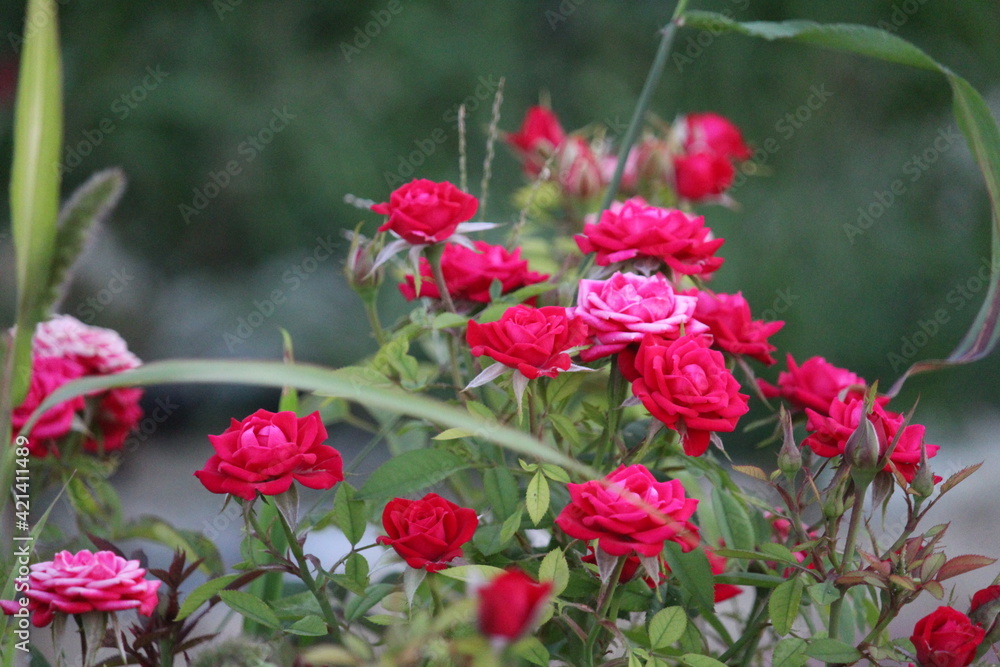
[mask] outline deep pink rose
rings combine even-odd
[[[801,445],[811,448],[817,455],[829,458],[844,454],[847,441],[861,422],[865,410],[863,397],[849,397],[845,400],[833,399],[828,408],[828,413],[821,413],[807,408],[807,429],[810,433]],[[925,426],[911,423],[902,432],[884,470],[891,471],[894,466],[909,483],[913,480],[920,462]],[[883,402],[876,401],[868,418],[874,427],[879,446],[880,456],[884,456],[905,421],[905,416],[884,410]],[[935,456],[939,449],[939,445],[925,444],[928,459]]]
[[[687,455],[699,456],[707,450],[712,432],[733,432],[739,418],[748,411],[748,395],[739,393],[740,385],[726,366],[722,353],[710,348],[710,337],[702,335],[687,335],[673,341],[662,340],[650,335],[641,342],[634,361],[634,372],[638,375],[632,383],[632,390],[651,414],[669,427],[681,432],[684,450]]]
[[[527,633],[537,621],[550,595],[553,586],[552,582],[537,582],[521,570],[512,568],[494,578],[490,583],[479,588],[477,592],[478,602],[477,619],[480,632],[497,642],[508,643]]]
[[[425,179],[417,179],[401,186],[391,193],[389,202],[372,205],[371,210],[390,217],[378,231],[392,231],[407,242],[416,245],[441,242],[452,235],[460,224],[470,219],[476,212],[478,205],[477,198],[460,190],[449,182],[438,183]]]
[[[558,182],[563,192],[573,197],[584,199],[593,197],[601,193],[606,184],[603,176],[603,172],[599,159],[590,146],[582,137],[571,136],[559,146],[555,160],[555,170]]]
[[[710,291],[693,288],[682,293],[698,298],[694,318],[707,325],[711,331],[714,346],[731,354],[748,356],[769,365],[776,363],[770,353],[776,349],[767,339],[783,327],[785,322],[779,321],[768,322],[752,319],[749,305],[740,292],[734,294],[714,293]]]
[[[232,420],[229,428],[223,434],[207,436],[216,452],[207,462],[205,468],[194,473],[208,490],[214,493],[230,494],[252,501],[258,491],[263,495],[276,495],[285,492],[295,480],[311,489],[328,489],[344,479],[341,455],[336,449],[323,443],[328,436],[318,411],[299,419],[294,412],[287,411],[275,413],[261,409],[242,421]]]
[[[713,255],[725,240],[712,238],[710,229],[704,226],[704,217],[690,215],[678,210],[651,206],[636,196],[622,203],[614,203],[609,210],[605,211],[597,224],[588,223],[574,239],[582,253],[596,253],[596,264],[603,266],[634,259],[660,260],[679,274],[705,276],[717,270],[724,260]]]
[[[821,414],[828,414],[829,405],[836,398],[846,398],[850,393],[857,397],[863,395],[866,384],[865,380],[853,372],[830,364],[823,357],[813,356],[798,366],[790,353],[786,358],[788,370],[779,372],[777,386],[762,380],[757,380],[762,392],[769,398],[781,397],[793,407],[802,410],[809,408]]]
[[[499,321],[482,324],[470,320],[467,328],[466,339],[473,356],[487,356],[509,368],[515,369],[530,380],[541,376],[554,377],[560,372],[570,368],[571,360],[567,350],[583,345],[586,341],[587,327],[582,321],[572,316],[570,309],[559,307],[533,308],[522,304],[506,310]]]
[[[524,170],[527,174],[533,177],[537,176],[546,161],[564,141],[566,135],[557,118],[550,109],[540,106],[535,106],[528,109],[518,132],[505,135],[507,142],[517,150],[521,157]]]
[[[65,383],[83,376],[86,372],[82,365],[72,359],[59,357],[33,358],[29,389],[24,401],[11,413],[12,425],[15,435],[22,429],[29,417],[44,399]],[[47,410],[33,428],[29,441],[30,453],[34,456],[45,457],[49,451],[48,441],[62,437],[70,432],[76,413],[83,410],[86,405],[82,396],[59,404]]]
[[[60,357],[72,359],[84,367],[87,375],[105,375],[135,368],[142,364],[140,360],[127,349],[127,344],[118,333],[110,329],[86,325],[70,315],[57,315],[50,320],[40,323],[37,327],[32,340],[33,355],[37,357]]]
[[[735,170],[729,158],[721,153],[701,152],[674,157],[674,168],[677,194],[682,198],[693,201],[699,201],[722,194],[732,184],[735,174]]]
[[[695,512],[698,500],[686,497],[683,485],[677,479],[659,483],[649,470],[640,463],[629,466],[621,466],[601,480],[590,481],[580,484],[569,483],[570,503],[563,508],[555,522],[570,537],[585,540],[598,540],[598,548],[610,555],[625,556],[634,552],[647,557],[655,556],[661,552],[666,541],[678,542],[685,552],[694,549],[699,542],[698,528],[688,521]]]
[[[39,562],[30,566],[27,590],[20,594],[28,600],[27,608],[32,614],[32,623],[37,627],[48,626],[57,612],[68,614],[81,614],[93,611],[112,612],[136,608],[141,615],[150,616],[158,603],[157,592],[161,582],[145,580],[146,570],[139,567],[139,561],[124,559],[109,551],[92,552],[83,549],[75,554],[68,551],[57,552],[52,561]],[[2,601],[3,611],[9,615],[16,614],[21,605],[14,601]]]
[[[482,241],[474,241],[475,251],[458,244],[446,244],[442,255],[441,266],[445,284],[452,299],[456,302],[490,303],[490,286],[497,279],[501,284],[501,294],[507,294],[525,286],[545,281],[550,276],[528,270],[528,261],[520,258],[520,249],[509,252],[502,246],[489,244]],[[420,264],[421,284],[419,296],[440,299],[441,295],[434,280],[429,262],[421,257]],[[409,300],[417,298],[413,275],[407,275],[404,283],[400,283],[399,288],[404,297]]]
[[[630,344],[637,345],[647,333],[655,334],[664,338],[676,338],[682,333],[702,333],[708,330],[707,326],[692,318],[697,301],[695,297],[676,294],[669,281],[660,273],[649,277],[628,273],[615,273],[609,280],[580,280],[577,303],[574,314],[586,323],[595,345],[581,352],[580,356],[584,363],[618,353]]]
[[[967,667],[975,658],[976,650],[984,638],[986,632],[983,628],[973,624],[967,616],[949,606],[942,606],[916,623],[911,639],[916,650],[917,659],[921,667]]]
[[[414,501],[395,497],[386,505],[382,517],[382,525],[387,534],[376,539],[378,543],[391,546],[406,562],[410,567],[435,572],[444,569],[449,561],[462,555],[462,546],[472,538],[478,525],[478,518],[474,510],[461,507],[434,493],[429,493],[421,499]]]
[[[752,156],[752,151],[745,143],[738,127],[721,115],[713,113],[693,113],[688,115],[683,119],[684,127],[684,144],[685,152],[690,153],[708,152],[719,154],[738,161],[747,160]]]

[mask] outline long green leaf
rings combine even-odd
[[[394,388],[374,388],[340,371],[313,365],[261,361],[206,360],[176,360],[151,363],[130,371],[112,375],[87,377],[65,384],[45,399],[25,425],[23,432],[28,433],[42,414],[52,406],[77,396],[115,387],[186,383],[194,384],[213,383],[278,387],[289,386],[351,400],[370,408],[418,417],[445,427],[468,429],[480,438],[519,453],[558,465],[593,479],[600,478],[601,474],[525,433],[495,424],[486,423],[465,411],[430,398],[410,394]]]
[[[954,116],[984,177],[992,211],[991,274],[990,286],[986,298],[969,330],[953,351],[944,359],[919,361],[910,366],[889,390],[889,396],[898,393],[906,379],[913,374],[976,361],[990,354],[1000,339],[1000,129],[982,97],[967,81],[933,59],[916,46],[888,32],[867,26],[840,24],[818,24],[810,21],[762,22],[738,23],[721,14],[694,11],[684,14],[684,25],[717,33],[729,31],[770,40],[788,40],[857,53],[895,63],[938,72],[945,77],[952,89]]]
[[[28,0],[24,46],[18,83],[15,113],[13,165],[10,186],[11,221],[16,254],[18,299],[11,388],[11,404],[18,405],[26,394],[30,375],[26,370],[30,365],[30,345],[35,326],[44,316],[44,304],[55,241],[60,185],[59,160],[62,143],[62,78],[59,51],[57,8],[54,0]]]

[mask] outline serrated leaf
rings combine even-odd
[[[778,586],[772,593],[768,601],[768,608],[774,630],[780,635],[785,635],[790,632],[793,624],[798,615],[804,586],[802,580],[797,577]]]
[[[556,432],[565,440],[572,444],[577,446],[581,444],[581,435],[579,429],[579,425],[569,418],[561,414],[551,414],[549,418]]]
[[[716,520],[726,544],[732,548],[750,550],[754,548],[756,540],[752,523],[743,503],[730,492],[725,492],[717,487],[712,490],[712,500]]]
[[[503,521],[516,511],[519,501],[519,490],[515,476],[505,467],[497,466],[488,469],[482,473],[484,490],[488,504],[496,518]]]
[[[446,312],[441,313],[434,317],[432,325],[433,329],[438,330],[445,328],[460,328],[466,326],[469,318],[455,313]]]
[[[550,493],[547,478],[538,470],[529,482],[526,492],[526,508],[533,523],[536,526],[541,522],[548,510],[550,499]]]
[[[294,623],[286,628],[286,631],[292,634],[303,636],[323,636],[327,635],[329,631],[325,622],[322,618],[314,615],[308,615],[298,620]]]
[[[806,664],[808,657],[806,654],[807,644],[805,640],[797,637],[785,637],[775,645],[772,656],[772,667],[800,667]]]
[[[923,583],[923,588],[938,600],[942,600],[945,592],[943,587],[938,581],[928,581]]]
[[[356,491],[348,482],[341,482],[336,491],[332,513],[333,519],[351,545],[355,545],[363,538],[367,525],[367,510],[364,502],[356,498]]]
[[[186,618],[203,604],[217,594],[241,575],[237,574],[231,574],[207,581],[196,588],[187,595],[180,607],[175,620],[179,621]]]
[[[523,509],[518,509],[499,525],[493,524],[482,526],[477,530],[473,538],[473,542],[476,547],[483,555],[488,556],[498,553],[505,548],[519,528],[522,520]]]
[[[806,650],[806,654],[815,659],[829,663],[852,663],[860,660],[863,656],[856,648],[840,640],[828,638],[810,640]]]
[[[715,659],[705,655],[689,653],[681,656],[681,661],[685,664],[691,667],[726,667],[725,663],[723,663]]]
[[[376,604],[378,603],[397,587],[392,584],[373,584],[366,590],[364,595],[354,597],[347,602],[344,609],[345,620],[350,623],[358,619]]]
[[[220,598],[225,604],[245,617],[265,626],[273,628],[280,628],[280,622],[276,615],[263,600],[247,592],[231,590],[223,590],[218,593]]]
[[[565,589],[569,582],[569,570],[568,563],[561,549],[557,548],[548,553],[543,559],[539,567],[538,577],[539,581],[550,581],[553,583],[552,596],[559,596]]]
[[[783,545],[774,543],[762,543],[759,547],[760,551],[767,556],[769,560],[774,560],[792,564],[797,564],[799,561],[789,549]]]
[[[956,486],[978,470],[983,464],[983,462],[966,467],[955,473],[942,483],[940,487],[940,494],[942,495]]]
[[[527,637],[519,641],[511,647],[511,653],[532,664],[542,667],[548,667],[550,663],[548,650],[540,640],[535,637]]]
[[[732,469],[743,474],[763,482],[769,482],[769,477],[767,473],[759,467],[750,465],[733,465]]]
[[[667,542],[664,554],[673,576],[677,577],[682,591],[690,596],[696,607],[703,611],[712,612],[714,608],[714,579],[708,559],[702,550],[698,549],[683,553],[679,545],[673,542]]]
[[[373,472],[358,493],[358,497],[363,499],[396,497],[415,492],[442,481],[453,473],[471,467],[471,462],[449,450],[433,448],[404,452],[387,461]]]
[[[962,555],[949,559],[940,569],[935,578],[939,582],[958,575],[993,564],[997,559],[979,555]]]
[[[808,586],[807,591],[810,598],[816,603],[820,605],[828,605],[841,597],[841,593],[833,583],[828,581],[825,581]]]
[[[666,648],[679,641],[684,635],[687,625],[687,615],[682,607],[668,607],[656,613],[649,623],[649,632],[650,648],[654,650]]]

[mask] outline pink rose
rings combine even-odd
[[[216,452],[207,462],[204,468],[194,473],[210,492],[234,495],[249,501],[253,500],[258,492],[264,495],[276,495],[285,492],[295,480],[311,489],[328,489],[344,479],[340,452],[324,443],[328,435],[318,412],[299,418],[293,412],[287,411],[276,413],[261,409],[242,421],[232,420],[229,428],[223,434],[207,436]]]
[[[844,454],[847,441],[857,428],[864,416],[864,400],[861,396],[844,400],[835,399],[830,403],[827,415],[806,407],[808,435],[801,445],[811,448],[817,455],[830,458]],[[897,469],[909,483],[914,479],[921,459],[921,448],[925,432],[924,425],[910,424],[897,436],[905,421],[904,415],[885,411],[882,402],[876,401],[868,418],[874,427],[879,446],[880,456],[884,456],[892,442],[896,439],[896,445],[884,470]],[[925,444],[928,459],[935,456],[939,449],[939,445]]]
[[[442,254],[441,269],[449,295],[457,302],[490,303],[490,286],[497,279],[501,284],[501,294],[507,294],[525,286],[545,281],[549,276],[528,270],[528,261],[520,259],[520,249],[509,252],[502,246],[489,244],[482,241],[474,241],[475,251],[458,244],[447,243]],[[429,262],[422,257],[420,263],[421,285],[419,296],[440,300],[441,296],[434,279]],[[405,283],[400,283],[399,290],[408,301],[417,298],[413,275],[407,275]]]
[[[157,591],[162,582],[145,580],[145,569],[140,568],[138,560],[127,560],[109,551],[92,553],[87,549],[73,554],[68,551],[57,552],[52,561],[39,562],[30,566],[27,589],[21,594],[28,599],[28,608],[32,613],[32,623],[37,627],[48,626],[57,612],[68,614],[81,614],[94,611],[111,612],[134,609],[144,616],[151,616],[158,602]],[[14,601],[2,601],[3,611],[9,615],[16,614],[20,606]]]
[[[506,141],[517,150],[521,157],[524,169],[528,176],[536,177],[544,164],[565,139],[565,133],[554,113],[548,108],[540,106],[535,106],[528,109],[519,131],[506,135]]]
[[[478,518],[474,510],[461,507],[433,493],[429,493],[421,499],[414,501],[395,497],[385,507],[382,517],[383,527],[387,534],[376,539],[378,543],[391,546],[411,567],[434,572],[444,569],[448,562],[462,555],[462,545],[471,540],[478,525]]]
[[[515,369],[528,379],[534,379],[540,376],[554,377],[561,371],[569,370],[572,364],[568,350],[584,344],[586,340],[587,328],[581,320],[574,318],[567,308],[557,307],[545,307],[537,309],[522,304],[506,310],[499,321],[482,324],[470,320],[467,328],[466,339],[473,356],[488,356],[506,367]]]
[[[618,273],[607,280],[580,280],[575,315],[586,323],[596,345],[581,352],[581,359],[586,362],[618,353],[629,345],[637,345],[648,332],[664,338],[676,338],[682,333],[699,333],[708,331],[708,327],[692,318],[697,301],[695,297],[676,294],[668,280],[660,274],[646,277],[630,273]]]
[[[694,549],[699,541],[698,528],[689,522],[699,501],[686,497],[684,488],[678,479],[659,483],[649,470],[639,463],[627,467],[623,465],[599,481],[589,481],[582,484],[569,483],[570,503],[563,508],[555,522],[570,537],[585,540],[598,540],[598,548],[612,556],[624,556],[634,553],[648,557],[656,556],[661,552],[666,541],[678,542],[684,552]]]
[[[649,334],[640,345],[634,361],[634,372],[638,375],[632,383],[632,392],[654,417],[681,433],[685,453],[690,456],[699,456],[707,450],[712,432],[733,432],[739,418],[748,411],[748,395],[739,393],[740,385],[726,366],[723,354],[710,348],[710,338],[703,335],[686,335],[673,341],[663,340]]]
[[[917,659],[921,667],[967,667],[975,658],[976,651],[985,636],[985,629],[973,624],[967,616],[949,606],[940,606],[933,612],[916,622],[911,639],[915,647]]]
[[[777,386],[758,379],[758,383],[766,398],[782,397],[793,407],[801,410],[809,408],[821,414],[827,414],[831,402],[836,398],[845,398],[850,395],[858,397],[863,395],[866,384],[865,380],[851,371],[834,366],[821,357],[815,356],[808,359],[798,367],[790,353],[786,358],[788,370],[779,373]]]
[[[674,157],[674,168],[677,194],[684,199],[692,201],[699,201],[720,195],[732,184],[735,174],[735,169],[727,156],[717,153],[702,152]]]
[[[681,120],[684,124],[684,147],[686,153],[708,152],[719,154],[737,161],[748,160],[752,155],[752,151],[744,142],[741,132],[733,123],[721,115],[713,113],[691,113]]]
[[[682,293],[697,298],[697,305],[694,316],[699,321],[707,325],[711,331],[714,346],[731,354],[748,356],[769,365],[776,363],[769,353],[777,349],[766,340],[785,325],[782,321],[766,322],[762,320],[752,320],[749,305],[740,292],[734,294],[714,293],[710,291],[693,288]]]
[[[525,634],[535,625],[550,595],[553,586],[552,582],[537,582],[521,570],[512,568],[495,578],[488,584],[479,588],[477,592],[478,604],[477,616],[479,631],[496,642],[505,644],[511,642]]]
[[[72,359],[57,357],[43,357],[33,359],[29,389],[24,401],[13,410],[11,418],[14,433],[17,434],[23,427],[32,413],[48,396],[65,383],[83,376],[85,371],[82,365]],[[33,428],[29,441],[31,455],[43,457],[48,454],[50,447],[46,441],[61,438],[71,431],[75,414],[85,408],[84,397],[78,397],[59,404],[47,410]]]
[[[417,179],[401,186],[391,193],[389,202],[376,204],[371,207],[373,211],[390,217],[378,231],[391,231],[409,243],[414,245],[438,243],[450,237],[461,223],[469,220],[475,213],[478,206],[477,198],[460,190],[448,182],[437,183],[426,179]]]
[[[582,253],[596,253],[596,264],[605,266],[629,260],[659,260],[680,274],[708,276],[722,265],[723,259],[713,254],[724,243],[724,239],[713,239],[709,228],[705,227],[703,217],[690,215],[678,210],[649,206],[642,198],[634,197],[622,203],[615,203],[602,215],[598,224],[586,223],[583,233],[573,237]]]

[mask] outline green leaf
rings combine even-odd
[[[365,503],[356,498],[356,491],[348,482],[341,482],[338,486],[334,500],[333,513],[333,519],[353,547],[362,539],[367,526],[367,513]]]
[[[312,615],[308,615],[298,620],[294,623],[286,628],[289,633],[302,636],[324,636],[328,634],[328,629],[324,620],[318,616]]]
[[[264,601],[257,597],[246,592],[231,590],[223,590],[218,593],[220,598],[225,604],[245,617],[265,626],[273,628],[280,628],[280,622],[276,615]]]
[[[550,581],[553,583],[552,596],[559,596],[566,588],[569,582],[569,569],[567,561],[562,550],[557,548],[549,552],[543,559],[539,567],[538,577],[539,581]]]
[[[548,667],[550,658],[548,650],[537,637],[528,637],[517,642],[511,649],[511,653],[532,664],[542,667]]]
[[[793,624],[798,615],[804,586],[800,578],[796,577],[778,586],[772,593],[768,601],[768,607],[774,630],[780,635],[788,634],[791,630]]]
[[[695,29],[711,30],[713,35],[729,31],[770,40],[785,39],[861,54],[900,64],[938,72],[945,76],[953,92],[953,113],[983,176],[991,207],[991,276],[989,290],[973,324],[954,350],[945,359],[919,361],[910,366],[889,390],[888,395],[896,395],[907,378],[913,374],[976,361],[988,355],[1000,340],[1000,129],[981,95],[964,79],[931,58],[920,49],[889,32],[865,26],[838,24],[823,25],[808,21],[789,21],[780,23],[758,22],[738,23],[721,14],[694,11],[683,14],[684,24]]]
[[[703,551],[698,549],[685,553],[681,552],[680,545],[673,542],[667,542],[664,554],[672,573],[679,581],[681,590],[690,596],[693,603],[702,611],[712,613],[714,608],[714,579],[709,562]]]
[[[126,180],[124,173],[119,169],[108,169],[95,174],[76,190],[63,206],[59,214],[53,255],[47,287],[49,292],[44,298],[45,304],[55,304],[64,292],[70,271],[85,246],[88,234],[92,228],[103,223],[117,204],[125,190]]]
[[[841,594],[840,590],[830,581],[826,581],[810,585],[807,589],[808,594],[811,599],[818,604],[823,605],[828,605],[840,598]]]
[[[373,472],[358,493],[358,497],[363,499],[396,497],[421,490],[443,480],[453,473],[471,466],[470,461],[449,450],[431,448],[405,452],[390,459]]]
[[[818,660],[829,663],[853,663],[863,658],[862,654],[854,647],[842,641],[828,638],[812,639],[805,653],[811,657]]]
[[[468,317],[454,313],[447,312],[441,313],[434,317],[432,325],[435,330],[446,328],[458,328],[465,327],[468,322]]]
[[[570,482],[570,478],[567,472],[562,468],[556,465],[548,463],[541,463],[540,467],[545,476],[554,481],[565,484]]]
[[[807,644],[805,640],[797,637],[785,637],[775,645],[772,657],[772,667],[800,667],[806,664],[808,657],[806,654]]]
[[[793,553],[788,548],[783,545],[774,543],[762,543],[759,547],[760,551],[767,556],[769,560],[774,560],[792,564],[798,564],[798,561]]]
[[[364,595],[353,597],[345,606],[344,613],[346,622],[350,623],[358,619],[366,612],[383,599],[397,587],[392,584],[374,584],[369,586]]]
[[[505,572],[501,568],[485,565],[466,565],[447,568],[435,573],[448,578],[466,582],[483,582],[488,580]]]
[[[516,479],[507,467],[495,466],[483,472],[483,485],[487,502],[497,520],[504,520],[513,514],[518,509],[519,491]]]
[[[457,428],[451,428],[443,431],[431,439],[441,441],[456,439],[465,438],[472,436],[473,432],[467,429]]]
[[[734,496],[732,492],[715,487],[712,491],[712,501],[717,523],[727,546],[737,549],[753,550],[756,541],[753,526],[743,502]]]
[[[90,392],[125,386],[147,386],[161,384],[218,384],[266,386],[280,388],[287,385],[329,396],[346,398],[372,409],[413,416],[447,427],[464,428],[476,431],[476,437],[504,447],[513,452],[559,465],[586,478],[596,479],[602,477],[601,473],[521,431],[500,425],[484,425],[480,419],[466,411],[427,397],[405,392],[394,387],[378,386],[371,381],[379,374],[340,371],[303,363],[287,364],[276,362],[237,360],[177,360],[150,363],[126,372],[102,376],[91,376],[67,383],[48,396],[30,417],[22,432],[28,433],[42,414],[54,405]]]
[[[556,432],[564,439],[574,445],[580,445],[581,441],[581,436],[578,424],[568,417],[561,414],[550,414],[549,418]],[[570,375],[566,373],[561,375]],[[581,375],[577,373],[573,375]]]
[[[691,667],[726,667],[725,664],[715,659],[705,655],[689,653],[681,656],[681,661],[685,664]]]
[[[345,573],[332,575],[333,580],[344,587],[358,595],[363,595],[369,583],[369,566],[367,561],[363,555],[355,552],[350,554],[347,558],[345,564]]]
[[[537,471],[533,476],[528,485],[526,492],[526,507],[530,518],[536,527],[544,517],[549,507],[550,497],[548,482],[546,478],[541,471]]]
[[[657,612],[650,621],[649,628],[650,647],[654,650],[666,648],[672,645],[683,637],[687,626],[687,615],[682,607],[669,607]]]
[[[476,532],[473,538],[473,542],[476,547],[483,555],[488,556],[498,553],[504,549],[519,528],[522,520],[523,509],[518,509],[515,513],[511,514],[501,525],[493,524],[480,527]]]
[[[15,247],[17,285],[17,326],[14,339],[11,401],[14,406],[20,404],[26,394],[29,381],[31,338],[37,323],[45,317],[46,301],[55,245],[61,171],[59,167],[63,129],[62,70],[59,50],[57,6],[55,0],[29,0],[25,20],[25,39],[21,56],[15,105],[13,162],[10,185],[10,206],[12,233]]]
[[[241,575],[237,574],[230,574],[207,581],[196,588],[187,595],[180,607],[176,617],[177,621],[183,620],[199,608],[203,604],[217,594]]]

